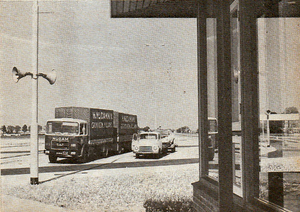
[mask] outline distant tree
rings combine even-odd
[[[12,134],[14,131],[14,126],[10,125],[7,127],[7,132],[8,134]]]
[[[27,125],[25,123],[22,128],[22,131],[25,133],[28,129]]]
[[[294,114],[299,113],[298,109],[295,107],[289,107],[285,108],[285,109],[283,113],[286,114]]]
[[[1,128],[1,130],[3,133],[3,134],[7,132],[6,126],[4,124]]]
[[[175,131],[178,133],[189,133],[191,131],[189,127],[188,126],[184,126],[184,127],[179,128]]]
[[[22,128],[18,125],[17,125],[13,128],[15,128],[15,133],[17,133],[18,134],[21,129]]]

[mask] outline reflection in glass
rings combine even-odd
[[[210,126],[208,134],[209,138],[208,137],[209,144],[208,142],[209,150],[208,148],[209,154],[209,176],[217,180],[219,175],[218,168],[218,153],[217,149],[218,145],[217,136],[217,111],[218,113],[217,104],[217,51],[216,28],[216,19],[210,18],[207,21],[207,86],[208,92],[207,96],[208,104],[208,122]]]
[[[299,95],[300,85],[299,81],[300,77],[300,56],[299,52],[300,48],[300,18],[261,18],[257,20],[258,34],[259,72],[260,122],[261,131],[260,136],[260,198],[267,200],[293,211],[299,211],[300,205],[300,168],[299,164],[300,158],[300,141],[299,104],[300,100]]]
[[[233,170],[233,181],[234,185],[233,189],[235,194],[242,196],[242,160],[241,153],[242,155],[241,140],[241,121],[240,108],[241,98],[240,67],[240,46],[239,21],[237,17],[237,9],[231,12],[231,60],[232,92],[232,131],[233,133],[232,142]]]

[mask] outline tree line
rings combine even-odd
[[[3,134],[18,134],[23,133],[30,132],[30,126],[27,126],[25,123],[22,127],[19,125],[14,125],[16,126],[11,125],[5,126],[7,125],[2,125],[0,130],[1,130]],[[43,127],[40,125],[38,125],[38,130],[39,132],[42,131]]]

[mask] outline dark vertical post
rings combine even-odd
[[[284,198],[283,194],[284,190],[283,183],[283,172],[269,172],[268,174],[268,178],[269,196],[269,201],[282,207],[284,206]]]
[[[207,33],[206,29],[207,7],[207,2],[204,0],[198,0],[198,4],[197,27],[197,48],[198,58],[197,56],[198,62],[198,115],[199,143],[200,173],[200,177],[208,175],[208,153],[206,150],[208,149],[206,141],[208,137],[208,126],[207,121],[208,123],[207,115],[208,117],[207,100]]]
[[[220,211],[232,211],[233,207],[233,180],[232,175],[233,171],[232,160],[232,120],[231,87],[231,49],[230,26],[230,1],[226,0],[219,0],[217,6],[217,54],[217,61],[218,95],[218,117],[219,125],[218,131],[219,163],[219,203]]]
[[[259,191],[259,100],[258,67],[257,28],[257,14],[259,1],[247,0],[240,0],[240,41],[241,75],[241,108],[242,126],[241,124],[242,132],[242,162],[244,169],[242,170],[243,178],[243,193],[244,201],[249,202],[255,197],[258,197]]]

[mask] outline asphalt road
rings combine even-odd
[[[107,158],[101,158],[85,163],[80,164],[68,159],[60,159],[55,163],[49,163],[48,156],[43,153],[43,139],[40,139],[39,150],[40,148],[39,159],[39,173],[50,173],[59,175],[75,173],[86,170],[97,169],[111,169],[131,167],[163,166],[198,163],[198,138],[194,135],[183,136],[177,134],[175,142],[179,145],[176,149],[176,152],[164,154],[161,158],[157,159],[150,157],[136,158],[133,152],[124,153],[119,155],[114,155]],[[29,139],[26,140],[16,140],[15,142],[12,140],[8,140],[1,142],[3,147],[1,153],[1,176],[14,175],[30,174],[30,164]]]

